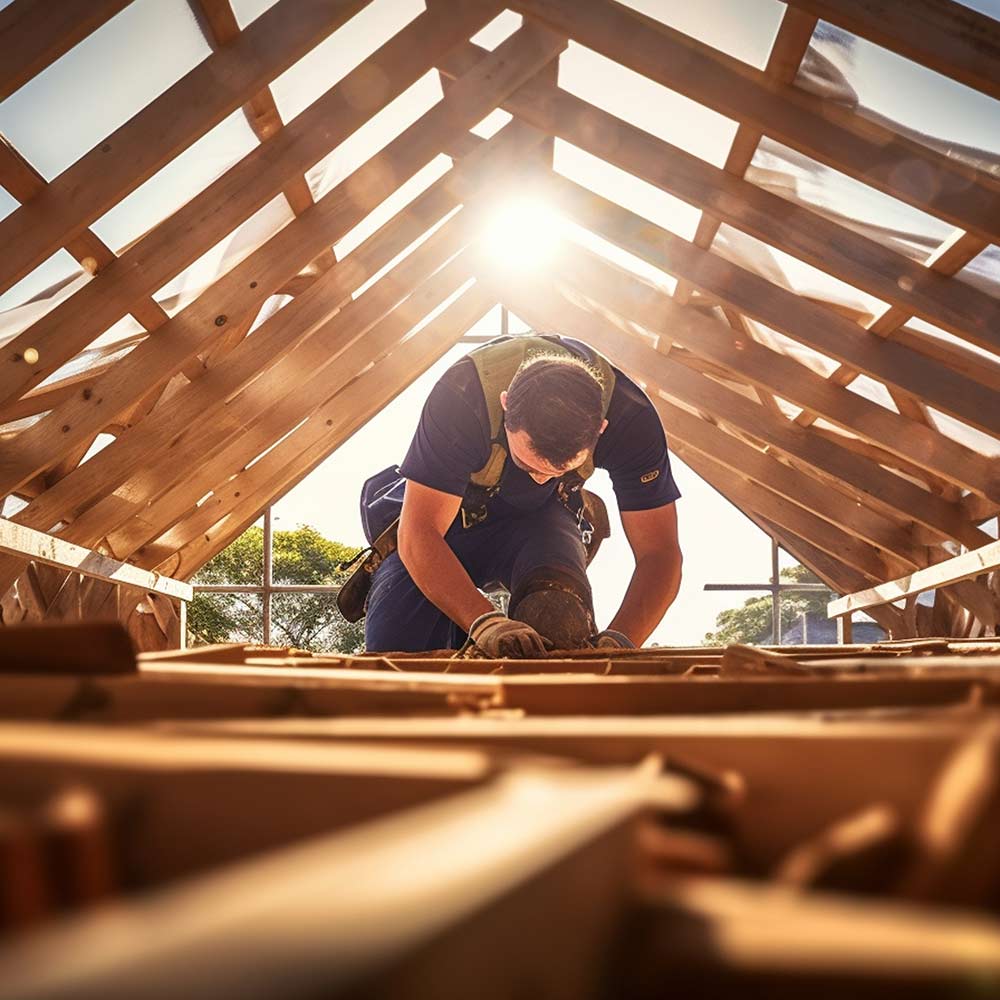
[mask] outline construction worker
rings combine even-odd
[[[473,642],[480,654],[493,657],[531,657],[551,648],[639,646],[647,639],[677,595],[682,571],[674,501],[680,496],[671,474],[664,433],[653,405],[637,385],[584,343],[560,337],[531,335],[496,339],[452,365],[430,392],[404,462],[368,480],[362,494],[362,519],[373,548],[358,574],[367,590],[366,647],[369,651],[417,651],[458,648]],[[595,466],[608,470],[636,565],[623,601],[608,629],[596,631],[586,565],[595,548],[593,533],[607,534],[606,513],[598,498],[581,487]],[[510,591],[508,614],[498,610],[480,590],[496,583]]]

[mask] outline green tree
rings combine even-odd
[[[739,607],[722,611],[716,618],[716,632],[705,633],[705,643],[711,645],[726,645],[732,643],[755,644],[769,644],[772,640],[772,598],[768,595],[748,599]],[[826,618],[826,606],[830,597],[827,592],[816,591],[797,594],[793,592],[781,594],[781,629],[782,633],[804,614]],[[821,583],[820,579],[804,566],[797,565],[780,571],[780,577],[784,582],[805,583]]]
[[[347,623],[339,613],[332,594],[289,593],[272,595],[271,620],[271,642],[310,651],[354,653],[363,649],[364,636],[363,622]],[[314,528],[300,525],[295,531],[276,531],[273,536],[272,573],[274,583],[286,585],[335,585],[343,582],[347,575],[339,569],[340,563],[353,557],[359,550],[326,538]],[[195,643],[262,642],[262,597],[255,594],[215,594],[197,594],[188,606],[188,630]],[[255,526],[248,530],[204,566],[193,579],[194,584],[261,586],[263,579],[263,529]]]

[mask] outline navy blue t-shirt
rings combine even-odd
[[[464,496],[472,474],[484,466],[491,452],[489,417],[483,390],[473,361],[467,356],[450,367],[436,384],[427,399],[400,472],[405,478],[454,496]],[[594,466],[608,470],[620,511],[636,511],[656,508],[674,502],[680,495],[670,470],[668,449],[660,420],[650,400],[635,383],[615,368],[616,379],[607,415],[608,424],[594,451]],[[490,507],[508,507],[522,511],[541,507],[555,491],[557,479],[539,485],[510,459],[505,464],[498,497],[490,501]],[[562,342],[571,349],[574,343],[564,338]]]

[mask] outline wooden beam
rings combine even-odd
[[[421,15],[265,143],[258,147],[96,275],[95,279],[0,349],[0,404],[17,398],[46,377],[130,311],[135,302],[156,291],[274,197],[294,176],[308,169],[365,123],[369,115],[381,109],[429,70],[435,56],[483,25],[497,12],[494,0],[476,0],[447,15]],[[366,74],[376,72],[383,85],[371,103],[359,108],[351,96],[366,89]],[[20,360],[28,346],[37,350],[39,361],[30,367]],[[384,167],[395,171],[401,165],[390,161]],[[317,254],[330,243],[316,242]]]
[[[112,583],[136,587],[152,593],[159,593],[177,600],[191,600],[194,594],[190,585],[134,566],[45,533],[18,524],[0,517],[0,552],[12,555]]]
[[[829,617],[836,617],[899,600],[995,571],[1000,567],[1000,540],[913,573],[860,592],[847,595],[829,604],[827,609]]]
[[[143,183],[156,172],[323,40],[363,7],[366,0],[281,0],[243,30],[231,45],[206,59],[56,178],[42,193],[0,222],[0,240],[8,249],[0,263],[0,293],[8,288]]]
[[[967,357],[958,353],[961,349],[951,345],[944,345],[930,335],[907,329],[905,338],[900,337],[898,332],[913,314],[906,308],[897,304],[888,307],[878,316],[864,323],[867,329],[876,335],[905,341],[908,345],[946,365],[950,369],[967,373],[971,367],[977,370],[979,380],[990,385],[991,365],[989,360],[975,354],[971,366]],[[975,235],[957,230],[921,263],[928,272],[950,277],[956,274],[988,246],[988,242]],[[853,367],[843,364],[829,375],[829,379],[839,385],[847,385],[859,373]],[[808,411],[796,418],[799,425],[808,426],[814,418]]]
[[[518,314],[541,330],[550,324],[581,337],[641,379],[688,406],[724,415],[727,422],[767,441],[769,445],[860,492],[873,507],[916,520],[942,537],[979,545],[990,538],[965,519],[960,509],[881,467],[877,463],[854,454],[834,442],[806,434],[786,420],[776,418],[758,404],[656,350],[650,343],[612,323],[607,313],[602,317],[568,301],[546,285],[508,282],[493,289]],[[488,281],[489,270],[478,272]]]
[[[352,292],[459,204],[450,190],[466,172],[488,184],[495,171],[508,172],[539,139],[536,131],[512,124],[438,181],[325,274],[301,296],[273,316],[231,353],[225,366],[209,370],[157,412],[156,418],[125,434],[52,492],[44,494],[17,515],[18,521],[45,528],[59,520],[73,521],[66,536],[90,544],[118,526],[108,515],[122,517],[163,490],[177,477],[190,477],[192,468],[213,475],[213,455],[225,446],[228,433],[247,445],[256,441],[257,451],[245,456],[244,463],[265,450],[308,413],[307,402],[317,405],[332,392],[330,376],[321,374],[368,329],[473,237],[468,214],[451,220],[354,302]],[[419,303],[439,294],[428,284],[405,310],[415,324],[427,313]],[[189,505],[222,481],[216,478],[194,495]],[[371,336],[360,350],[372,350],[380,338]],[[361,357],[358,370],[374,358]],[[276,424],[278,409],[288,416]],[[453,291],[445,280],[443,295]]]
[[[482,288],[474,284],[426,327],[392,351],[386,358],[359,374],[263,458],[215,490],[212,496],[187,518],[149,544],[135,550],[134,536],[127,545],[137,564],[151,568],[161,566],[177,554],[177,573],[188,578],[239,535],[260,516],[261,511],[291,490],[371,418],[447,352],[473,324],[485,315],[495,304]],[[131,524],[109,538],[117,551]],[[155,522],[156,504],[148,510],[149,519]]]
[[[985,496],[1000,496],[1000,476],[993,461],[936,431],[840,388],[833,390],[829,382],[794,360],[749,339],[738,342],[721,323],[696,311],[682,312],[675,302],[664,301],[663,292],[611,266],[583,250],[566,251],[561,256],[567,261],[572,251],[573,267],[559,264],[555,272],[585,295],[592,286],[616,311],[718,363],[790,401],[823,414],[832,421]],[[555,204],[581,225],[669,273],[690,278],[697,286],[712,289],[722,300],[825,355],[832,351],[873,359],[880,344],[855,325],[693,245],[569,181],[551,175],[544,188]],[[939,367],[894,343],[890,354],[868,365],[889,378],[917,365],[920,380],[931,382],[936,374],[944,385]],[[977,383],[974,391],[982,406],[992,393]],[[819,333],[828,324],[829,334]]]
[[[721,220],[821,270],[993,352],[1000,355],[1000,304],[997,299],[946,276],[814,212],[732,175],[564,91],[535,81],[501,105],[516,117],[581,148]],[[474,63],[480,50],[471,43],[451,51],[441,66],[447,73],[461,73]]]
[[[31,201],[47,188],[46,180],[23,158],[4,136],[0,133],[0,183],[22,204]],[[88,274],[95,275],[111,264],[116,258],[111,249],[95,234],[89,229],[85,229],[68,241],[65,248]],[[133,317],[147,330],[152,331],[168,320],[168,315],[156,301],[150,297],[136,300],[132,305],[131,310]]]
[[[45,0],[16,0],[0,13],[0,103],[31,79],[114,16],[128,4],[131,0],[61,0],[57,4]]]
[[[823,551],[857,570],[868,578],[878,578],[879,567],[890,565],[883,554],[848,530],[841,528],[783,497],[773,489],[750,480],[729,470],[720,462],[677,441],[672,439],[673,451],[698,475],[710,474],[713,482],[719,486],[723,495],[741,505],[746,504],[759,514],[801,536]]]
[[[140,397],[149,381],[167,378],[222,328],[271,294],[338,234],[342,235],[437,154],[446,137],[465,130],[560,52],[563,42],[542,29],[526,26],[500,46],[432,109],[317,203],[312,210],[283,228],[267,244],[219,280],[213,288],[172,319],[156,338],[149,338],[99,380],[90,399],[73,399],[21,434],[0,458],[0,481],[30,479],[42,457],[61,452]]]
[[[168,454],[160,460],[170,462],[168,469],[138,469],[129,477],[128,488],[107,496],[79,516],[61,533],[68,538],[101,537],[144,509],[144,505],[177,481],[186,480],[192,462],[200,460],[215,472],[217,483],[223,481],[214,461],[232,439],[251,434],[257,425],[268,446],[281,438],[349,378],[357,354],[365,354],[369,362],[387,350],[466,281],[470,272],[469,262],[459,256],[399,303],[394,302],[399,294],[385,278],[370,290],[373,294],[360,297],[355,308],[347,306],[313,336],[298,343],[296,350],[257,378],[224,406],[218,405],[194,427],[177,435]],[[410,257],[404,263],[427,266],[426,261]],[[429,258],[435,260],[437,247],[430,247]]]
[[[512,6],[566,36],[733,120],[753,126],[766,135],[932,215],[994,241],[1000,240],[1000,185],[983,172],[964,165],[835,104],[768,78],[762,71],[612,0],[518,0]],[[921,165],[919,169],[899,171],[900,161]]]
[[[807,50],[818,19],[787,5],[764,70],[765,75],[789,85],[793,83],[803,57]],[[738,128],[724,166],[725,171],[737,177],[743,177],[753,158],[762,136],[761,132],[741,122]],[[720,219],[703,212],[694,239],[695,245],[704,249],[710,248],[721,223]],[[674,297],[681,305],[689,300],[692,286],[683,278],[676,286]]]
[[[1000,26],[995,18],[952,0],[912,0],[902,6],[889,0],[790,0],[792,5],[826,21],[992,97],[1000,101]]]
[[[925,556],[915,549],[911,532],[895,521],[866,507],[849,496],[831,489],[823,482],[783,464],[768,454],[740,441],[717,426],[654,394],[651,398],[670,438],[709,457],[734,474],[753,481],[844,530],[898,558],[913,567],[924,566]]]
[[[241,30],[235,16],[230,0],[191,0],[193,10],[202,16],[198,19],[203,23],[203,30],[214,51],[231,43],[238,37]],[[261,142],[268,142],[283,126],[283,122],[269,87],[265,87],[242,106],[244,115],[250,127]],[[294,215],[299,216],[314,204],[311,190],[305,176],[296,176],[288,181],[283,193]],[[316,258],[315,265],[323,271],[333,265],[336,259],[330,247]]]

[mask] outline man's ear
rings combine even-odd
[[[599,431],[599,435],[603,434],[608,425],[608,420],[604,419],[600,427]]]
[[[506,390],[502,390],[500,394],[500,400],[502,408],[506,413],[507,407],[507,397],[508,395]]]

